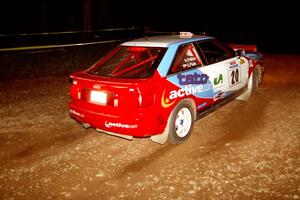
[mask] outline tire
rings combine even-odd
[[[176,105],[171,114],[168,138],[168,143],[175,144],[179,144],[186,140],[191,134],[193,128],[195,116],[195,109],[192,103],[186,100],[182,101]]]

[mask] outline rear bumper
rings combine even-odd
[[[167,119],[164,120],[162,116],[155,114],[158,112],[153,112],[153,109],[139,109],[133,110],[129,112],[117,113],[106,113],[96,112],[89,110],[84,109],[71,102],[69,105],[69,115],[80,123],[86,123],[95,128],[104,132],[115,133],[129,136],[140,137],[145,137],[160,134],[162,133],[166,125]]]

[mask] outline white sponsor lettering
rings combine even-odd
[[[72,114],[78,116],[82,118],[86,117],[84,115],[79,113],[74,110],[70,109],[69,111],[71,115]]]
[[[169,99],[171,100],[179,97],[183,97],[191,94],[194,94],[202,92],[209,90],[209,87],[205,85],[199,85],[195,87],[194,87],[190,85],[189,86],[185,86],[185,87],[178,90],[172,90],[170,93]]]
[[[111,122],[105,121],[105,125],[107,128],[116,127],[120,128],[124,128],[129,129],[136,128],[139,126],[136,124],[124,124],[117,122]]]

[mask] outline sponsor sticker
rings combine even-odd
[[[185,87],[178,90],[172,90],[170,93],[169,98],[170,100],[175,99],[179,97],[184,97],[186,96],[195,94],[210,90],[210,87],[206,85],[199,85],[195,86],[190,85],[186,86]]]
[[[83,118],[85,117],[85,115],[78,112],[74,110],[70,109],[69,112],[69,113],[77,116]]]
[[[239,65],[236,61],[233,61],[229,62],[229,69],[235,68],[240,66]]]
[[[225,97],[225,93],[223,91],[220,91],[216,92],[216,93],[214,97],[214,100],[217,100]]]
[[[161,103],[162,107],[167,108],[171,106],[175,103],[175,101],[171,102],[170,103],[170,99],[165,97],[165,89],[164,91],[161,99]]]
[[[240,60],[240,64],[244,64],[245,62],[241,57]]]
[[[214,78],[214,84],[215,86],[219,86],[223,84],[223,75],[221,74],[219,74],[219,76]]]
[[[177,77],[180,85],[198,84],[206,84],[209,78],[210,77],[206,74],[202,74],[194,73],[192,74],[185,74],[187,75],[182,74],[178,74]]]
[[[181,98],[188,97],[186,96],[193,95],[194,97],[201,98],[212,98],[214,97],[213,92],[213,85],[210,80],[209,82],[209,77],[207,74],[203,73],[198,69],[197,69],[181,73],[173,76],[169,76],[167,80],[179,88],[177,89],[169,90],[165,89],[163,92],[161,99],[161,103],[162,107],[167,108],[173,105],[176,101],[176,99]]]
[[[139,126],[136,124],[125,124],[118,122],[113,122],[105,121],[105,125],[107,128],[118,127],[116,128],[120,128],[131,129],[136,128]]]

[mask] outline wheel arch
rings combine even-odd
[[[176,102],[178,103],[174,106],[173,111],[176,107],[177,106],[183,103],[188,103],[193,109],[193,117],[194,121],[195,121],[197,114],[196,105],[195,101],[191,98],[183,98],[185,99],[182,99],[178,102]],[[172,111],[170,114],[171,116]]]
[[[170,122],[172,114],[177,107],[178,106],[184,103],[186,103],[190,105],[192,107],[193,111],[193,121],[197,120],[196,119],[197,114],[196,105],[195,101],[191,98],[189,97],[187,98],[186,98],[179,100],[176,104],[172,109],[168,117],[168,118],[165,129],[164,130],[161,134],[151,136],[151,140],[156,143],[162,144],[166,143],[168,139],[169,133]]]

